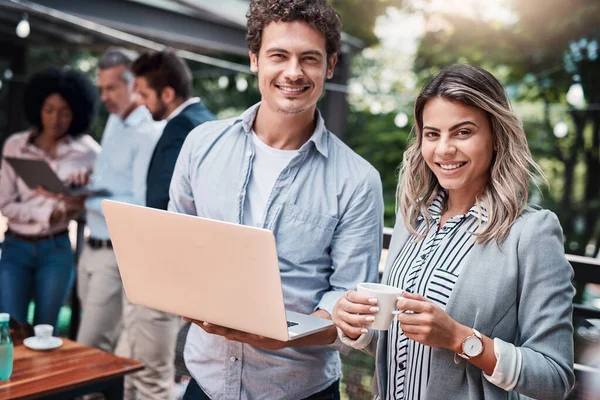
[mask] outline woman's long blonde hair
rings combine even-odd
[[[400,212],[409,231],[413,234],[417,234],[417,216],[422,215],[429,222],[428,208],[442,188],[421,154],[423,119],[423,111],[426,104],[432,98],[439,97],[478,108],[486,112],[489,117],[495,152],[490,169],[489,183],[477,196],[475,204],[483,204],[487,214],[487,223],[475,234],[477,243],[486,243],[495,239],[499,244],[507,236],[513,223],[525,209],[528,199],[529,181],[536,175],[544,179],[544,174],[531,155],[521,121],[512,111],[509,100],[502,86],[493,75],[483,69],[468,65],[452,65],[439,72],[423,89],[416,100],[414,112],[415,124],[411,133],[410,145],[404,153],[397,190],[397,212]]]

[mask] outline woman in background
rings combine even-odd
[[[397,301],[398,315],[387,331],[374,331],[367,328],[377,307],[367,295],[350,290],[336,304],[333,317],[342,341],[376,356],[376,395],[383,399],[515,399],[522,395],[545,400],[566,398],[573,386],[572,268],[564,257],[562,229],[554,213],[527,207],[529,183],[533,172],[542,173],[530,154],[522,124],[512,111],[503,87],[488,71],[467,65],[455,65],[444,69],[424,88],[415,103],[415,124],[413,144],[405,151],[398,188],[398,213],[382,283],[402,288],[404,293]]]
[[[17,176],[5,157],[45,160],[61,179],[75,185],[85,184],[100,148],[98,144],[85,132],[89,129],[95,114],[97,99],[95,87],[85,75],[69,68],[61,69],[52,67],[35,74],[28,83],[24,93],[25,115],[32,127],[27,131],[15,134],[7,139],[3,149],[0,174],[0,213],[9,220],[0,260],[0,311],[8,313],[21,323],[26,323],[29,302],[33,294],[35,303],[34,324],[50,324],[56,326],[58,314],[68,295],[74,281],[75,261],[67,230],[69,221],[77,216],[83,208],[83,197],[49,196],[41,190],[31,189]]]

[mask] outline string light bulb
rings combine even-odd
[[[27,38],[29,35],[31,30],[30,29],[30,25],[28,20],[28,16],[27,14],[23,14],[23,16],[16,28],[16,33],[18,37],[23,38]]]

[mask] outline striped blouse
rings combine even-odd
[[[446,191],[441,191],[428,210],[431,216],[429,230],[424,218],[420,216],[417,231],[425,237],[421,240],[408,240],[392,265],[386,284],[402,288],[408,292],[417,293],[427,298],[444,310],[466,258],[475,243],[472,233],[476,232],[482,223],[487,221],[486,210],[482,207],[473,206],[466,214],[454,216],[439,229],[441,214],[446,198]],[[397,399],[418,400],[424,396],[428,382],[431,359],[431,348],[409,339],[404,335],[397,320],[395,318],[388,335],[388,362],[390,374],[387,391],[387,399]]]

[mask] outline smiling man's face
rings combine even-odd
[[[317,103],[323,92],[325,79],[331,77],[336,60],[335,55],[328,64],[325,37],[317,30],[307,23],[302,21],[282,22],[271,22],[263,30],[260,50],[258,55],[250,52],[251,69],[258,74],[258,80],[263,104],[276,112],[286,114],[298,114],[306,112],[314,113]]]

